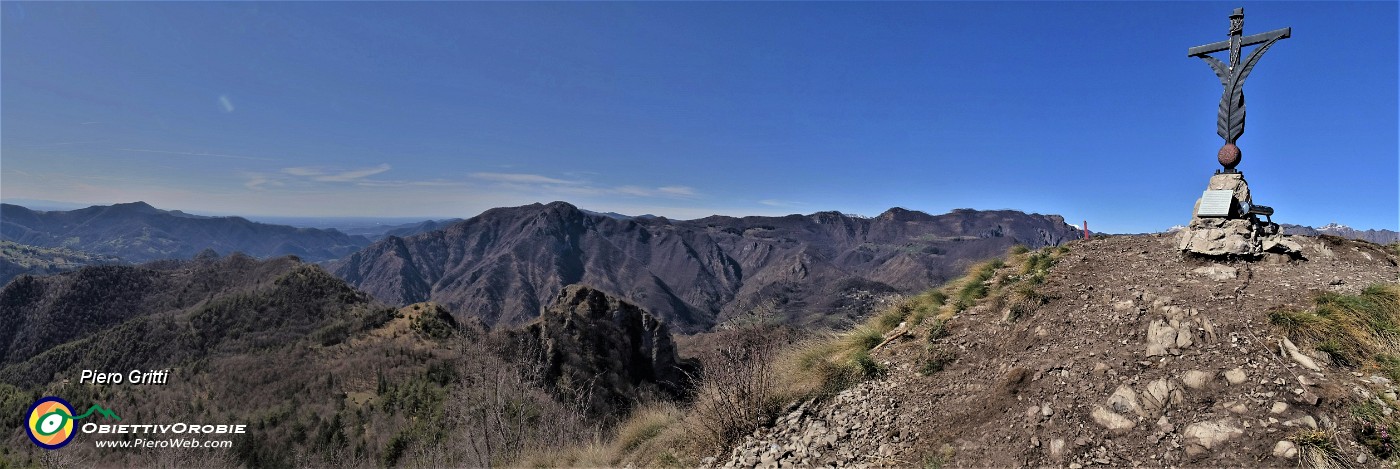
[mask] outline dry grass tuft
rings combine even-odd
[[[1301,430],[1288,438],[1298,447],[1299,466],[1312,469],[1332,469],[1349,467],[1348,461],[1339,453],[1335,435],[1330,432],[1322,430]]]
[[[997,259],[974,265],[963,278],[906,299],[848,331],[799,339],[795,334],[771,325],[751,325],[716,335],[713,349],[700,358],[706,370],[697,382],[694,400],[686,408],[653,403],[636,411],[619,426],[611,443],[561,452],[542,465],[587,466],[635,465],[645,467],[696,466],[703,457],[716,455],[758,427],[772,422],[781,413],[803,402],[828,398],[862,381],[880,376],[886,371],[870,355],[872,349],[886,340],[891,331],[927,324],[928,360],[924,372],[935,373],[957,358],[954,354],[935,348],[946,331],[946,322],[955,314],[989,297],[1026,304],[1045,301],[1022,284],[1043,282],[1046,270],[1067,250],[1050,248],[1034,251],[1015,246],[1008,253],[1009,261]],[[996,278],[1005,271],[1014,272],[1010,277]],[[525,465],[539,465],[539,459],[531,459]]]
[[[960,312],[973,306],[978,300],[987,296],[990,291],[990,283],[996,271],[1005,265],[1004,261],[999,258],[974,265],[970,270],[968,274],[958,281],[954,296],[955,300],[953,304],[954,312]]]
[[[1269,313],[1270,322],[1293,340],[1325,352],[1339,365],[1375,369],[1390,374],[1392,379],[1400,379],[1400,336],[1400,285],[1372,285],[1357,295],[1348,295],[1329,292],[1319,293],[1314,300],[1314,307],[1305,311],[1276,310]]]
[[[616,428],[611,439],[606,442],[595,441],[579,446],[535,451],[523,456],[511,465],[521,467],[618,467],[626,461],[647,460],[646,467],[676,466],[682,462],[677,456],[677,448],[685,448],[689,443],[686,413],[672,402],[654,402],[640,406],[633,411],[629,418]]]
[[[1316,294],[1312,309],[1300,311],[1279,309],[1269,312],[1269,320],[1273,326],[1294,341],[1326,353],[1338,365],[1380,372],[1400,381],[1400,285],[1372,285],[1356,296],[1327,292]],[[1384,408],[1396,403],[1369,401],[1352,406],[1350,410],[1356,424],[1352,436],[1381,460],[1391,458],[1396,452],[1396,442],[1393,435],[1400,432],[1400,415],[1389,414]],[[1300,461],[1304,467],[1322,468],[1346,467],[1346,461],[1338,457],[1333,436],[1324,432],[1300,432],[1291,439],[1300,447]]]
[[[1034,251],[1013,248],[1008,254],[1006,262],[995,261],[979,265],[969,275],[960,281],[959,302],[965,302],[964,293],[980,293],[970,303],[951,308],[945,308],[945,318],[974,304],[978,299],[985,298],[991,310],[1004,310],[1004,320],[1012,322],[1032,312],[1051,300],[1037,289],[1047,278],[1049,271],[1069,249],[1062,247],[1049,247]],[[991,289],[980,292],[969,284],[980,280]]]

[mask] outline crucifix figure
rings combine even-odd
[[[1234,167],[1240,162],[1241,152],[1235,143],[1244,131],[1245,111],[1243,84],[1248,75],[1265,51],[1277,41],[1290,37],[1292,28],[1284,28],[1243,37],[1243,8],[1235,8],[1230,16],[1229,40],[1188,48],[1188,56],[1202,58],[1211,66],[1224,88],[1218,113],[1217,134],[1226,141],[1218,153],[1218,160],[1228,174],[1235,172]],[[1208,54],[1229,50],[1229,64],[1224,63]],[[1241,47],[1261,44],[1241,62]]]

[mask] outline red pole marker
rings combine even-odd
[[[1087,240],[1090,238],[1089,231],[1087,228],[1087,220],[1084,220],[1083,223],[1084,239]]]

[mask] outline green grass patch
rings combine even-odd
[[[927,340],[931,343],[947,335],[946,321],[938,320],[931,325],[927,334]]]
[[[879,329],[887,331],[892,330],[899,326],[909,315],[914,309],[907,304],[901,304],[892,309],[890,313],[882,314],[876,317],[876,323]]]
[[[1381,354],[1376,357],[1376,363],[1384,374],[1394,382],[1400,382],[1400,356],[1388,354]]]
[[[1353,406],[1350,411],[1357,424],[1353,430],[1353,435],[1356,440],[1371,451],[1378,458],[1384,460],[1397,455],[1397,445],[1400,441],[1396,441],[1396,436],[1400,431],[1400,415],[1392,410],[1387,416],[1387,408],[1396,405],[1392,402],[1369,400]]]
[[[1372,285],[1357,295],[1351,295],[1328,292],[1316,294],[1313,308],[1304,311],[1274,310],[1269,313],[1270,323],[1296,342],[1307,345],[1328,353],[1336,364],[1351,367],[1364,367],[1383,370],[1400,368],[1392,358],[1400,356],[1400,314],[1400,285]],[[1381,357],[1392,357],[1388,361]]]
[[[1269,323],[1300,345],[1306,345],[1327,353],[1335,364],[1378,372],[1394,380],[1400,380],[1400,325],[1400,285],[1372,285],[1356,295],[1327,292],[1316,294],[1310,310],[1273,310],[1268,315]],[[1389,459],[1397,455],[1395,435],[1400,429],[1400,413],[1386,414],[1387,408],[1397,405],[1391,401],[1380,402],[1372,400],[1359,403],[1349,409],[1357,424],[1353,429],[1353,437],[1379,459]],[[1333,435],[1320,431],[1302,431],[1289,438],[1299,446],[1301,462],[1307,467],[1331,467],[1341,461]]]
[[[878,328],[863,326],[859,326],[851,332],[847,339],[851,349],[869,350],[879,344],[883,339],[883,335]]]
[[[947,294],[939,290],[936,289],[925,292],[909,299],[904,302],[912,311],[909,318],[910,326],[917,326],[923,324],[928,317],[937,315],[941,307],[946,304],[948,298]]]
[[[945,306],[941,308],[940,318],[945,319],[959,312],[964,311],[983,301],[990,301],[993,309],[1008,307],[1015,310],[1007,313],[1007,319],[1013,320],[1048,302],[1049,298],[1037,292],[1034,287],[1045,282],[1050,270],[1068,249],[1056,248],[1045,248],[1033,251],[1018,245],[1010,249],[1005,260],[997,259],[977,264],[971,267],[963,277],[936,291]]]
[[[995,274],[996,270],[1004,266],[1004,261],[997,259],[976,265],[962,281],[956,292],[955,309],[959,311],[966,310],[975,304],[976,300],[986,297],[990,291],[987,283]]]
[[[922,467],[925,469],[941,469],[948,465],[952,462],[955,452],[954,448],[951,445],[945,444],[936,452],[925,456],[922,461]]]
[[[1336,446],[1329,435],[1324,430],[1300,430],[1288,438],[1301,448],[1312,448],[1323,451],[1332,452],[1336,451]]]
[[[864,379],[869,379],[883,376],[887,370],[884,366],[878,363],[869,355],[868,351],[857,351],[853,356],[852,361],[856,366],[860,373],[860,377]]]
[[[919,372],[926,376],[942,371],[945,367],[956,359],[956,355],[951,352],[943,350],[930,350],[928,356],[923,360]]]
[[[1389,459],[1397,454],[1396,432],[1400,430],[1393,420],[1381,420],[1359,419],[1358,425],[1355,430],[1353,435],[1358,442],[1371,451],[1373,455],[1382,460]],[[1369,403],[1374,406],[1374,403]]]

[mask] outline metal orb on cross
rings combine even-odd
[[[1224,88],[1218,112],[1217,133],[1226,141],[1217,154],[1217,160],[1225,169],[1226,174],[1236,172],[1235,167],[1239,164],[1242,154],[1236,143],[1245,130],[1245,105],[1243,85],[1250,72],[1263,54],[1277,41],[1290,37],[1292,28],[1284,28],[1243,37],[1243,8],[1235,8],[1230,17],[1229,40],[1188,48],[1188,56],[1204,59],[1212,69]],[[1208,54],[1229,50],[1228,65]],[[1242,47],[1260,45],[1249,54],[1242,62],[1240,55]]]

